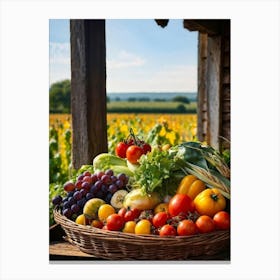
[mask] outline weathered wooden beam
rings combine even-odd
[[[222,136],[230,140],[230,20],[184,20],[184,27],[192,31],[199,31],[198,67],[198,126],[198,140],[205,141],[212,146],[219,150],[225,146]],[[207,54],[203,53],[207,48]],[[203,37],[208,39],[202,39]]]
[[[223,33],[221,45],[222,53],[221,66],[222,70],[221,81],[221,113],[222,117],[221,118],[221,135],[222,137],[220,141],[220,145],[221,149],[230,149],[231,122],[231,106],[230,83],[230,69],[231,65],[230,56],[230,21],[228,24],[223,26]]]
[[[198,40],[198,89],[197,124],[197,136],[199,141],[204,141],[206,140],[207,128],[207,39],[208,35],[204,33],[199,33]]]
[[[184,28],[186,28],[190,31],[198,31],[202,33],[206,33],[209,35],[216,35],[221,33],[222,31],[222,27],[228,20],[222,20],[217,19],[219,20],[184,20],[183,24],[184,26]]]
[[[77,169],[82,165],[87,164],[91,164],[94,157],[101,152],[106,152],[108,148],[107,145],[106,108],[106,57],[105,34],[105,20],[70,20],[71,61],[71,101],[72,123],[73,134],[72,139],[72,151],[73,167]]]
[[[207,66],[207,91],[208,125],[207,142],[212,146],[218,150],[220,150],[221,121],[221,107],[220,103],[221,99],[221,36],[208,36],[208,43]]]

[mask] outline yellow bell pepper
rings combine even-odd
[[[189,196],[193,201],[197,195],[204,190],[205,190],[206,186],[205,183],[198,179],[193,175],[187,175],[182,179],[176,192],[178,194],[185,194]]]
[[[196,197],[194,201],[195,208],[200,215],[207,215],[211,217],[213,217],[216,213],[225,209],[226,205],[226,200],[224,197],[217,188],[208,188],[203,191],[198,195]]]

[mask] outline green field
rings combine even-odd
[[[163,102],[157,101],[132,101],[134,102],[126,101],[111,101],[107,103],[107,108],[108,112],[115,113],[196,113],[197,105],[196,101],[189,104],[184,104],[180,102],[167,101]]]

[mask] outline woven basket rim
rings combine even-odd
[[[166,241],[170,243],[172,241],[176,243],[186,241],[191,239],[202,240],[206,240],[211,243],[211,238],[215,237],[217,238],[222,237],[220,238],[225,238],[230,235],[230,230],[218,230],[208,233],[198,233],[194,235],[184,236],[165,236],[165,237],[153,234],[144,234],[126,233],[119,231],[114,231],[106,230],[90,226],[91,225],[82,225],[78,224],[61,214],[60,210],[54,209],[54,215],[55,221],[62,226],[79,232],[85,236],[98,238],[98,236],[103,239],[106,238],[112,238],[123,239],[127,240],[132,239],[133,242],[143,242],[144,240],[157,242],[162,241]]]
[[[82,251],[103,259],[114,260],[183,260],[193,257],[208,255],[209,256],[216,254],[220,251],[228,248],[230,240],[230,230],[224,230],[201,234],[197,234],[189,236],[169,236],[163,237],[151,234],[150,235],[127,233],[119,231],[111,231],[88,226],[80,225],[62,215],[58,209],[54,209],[54,219],[64,230],[67,236],[67,240],[76,246]]]

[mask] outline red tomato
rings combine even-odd
[[[123,207],[124,208],[121,208],[118,212],[118,214],[124,218],[124,216],[127,211],[127,209]]]
[[[139,210],[135,208],[127,211],[126,212],[124,215],[124,218],[125,222],[129,221],[133,221],[138,218],[140,214],[140,210]]]
[[[153,218],[152,222],[155,227],[158,228],[159,228],[165,225],[167,221],[168,218],[168,214],[165,212],[158,212]]]
[[[129,146],[126,152],[126,156],[127,160],[133,164],[139,163],[138,162],[139,158],[142,156],[143,152],[142,148],[136,145],[132,145],[130,146]]]
[[[124,218],[121,216],[117,214],[112,214],[108,216],[106,220],[106,225],[108,229],[108,230],[117,231],[121,230],[123,227],[125,223]]]
[[[214,215],[213,219],[216,229],[225,230],[229,229],[230,227],[230,216],[228,212],[224,211],[219,211]]]
[[[192,212],[194,211],[194,205],[193,201],[188,195],[184,194],[175,194],[171,199],[169,202],[168,208],[168,212],[169,212],[171,216],[176,216],[180,214],[187,214],[189,211]]]
[[[201,215],[196,221],[196,225],[200,233],[204,233],[211,232],[215,230],[215,226],[214,222],[212,218],[206,215]]]
[[[115,150],[116,155],[122,158],[125,158],[126,156],[126,152],[129,146],[129,145],[124,142],[119,142],[116,147]]]
[[[142,145],[143,153],[146,154],[149,152],[151,152],[151,147],[148,143],[145,143]]]
[[[176,236],[177,233],[175,228],[172,226],[168,224],[165,224],[159,231],[159,235],[162,236]]]
[[[102,221],[97,220],[93,220],[91,223],[91,226],[98,228],[100,228],[100,229],[104,227],[104,223],[103,225]]]
[[[184,236],[193,235],[197,233],[197,228],[195,223],[191,220],[189,220],[185,219],[185,220],[179,222],[178,226],[177,227],[177,232],[179,236]]]

